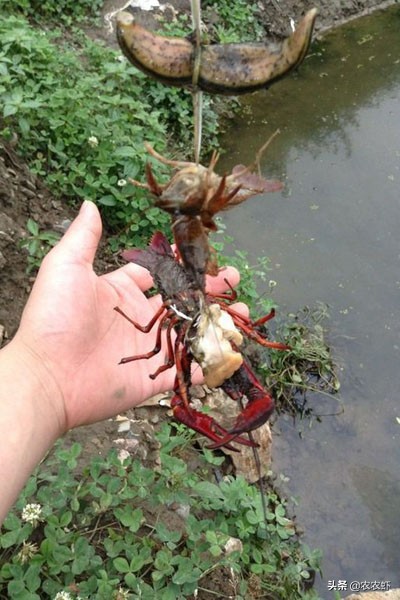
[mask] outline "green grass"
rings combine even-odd
[[[6,519],[0,535],[0,597],[20,600],[83,599],[141,598],[147,600],[182,600],[193,597],[195,590],[208,590],[207,578],[213,573],[231,572],[237,600],[249,598],[249,581],[265,595],[293,600],[318,598],[315,593],[303,591],[313,572],[319,569],[320,556],[299,542],[293,521],[287,516],[285,502],[272,491],[267,494],[267,520],[265,524],[259,492],[242,478],[225,477],[218,485],[209,480],[221,460],[208,451],[197,456],[198,468],[193,473],[181,457],[188,442],[188,432],[181,427],[173,431],[165,424],[157,436],[161,447],[159,468],[147,468],[140,461],[129,458],[120,460],[114,451],[107,458],[96,457],[79,472],[77,462],[81,449],[78,443],[69,448],[60,446],[30,479],[15,508]],[[185,517],[166,518],[179,507],[185,510]]]
[[[128,177],[142,178],[147,157],[143,143],[147,140],[162,153],[173,140],[179,140],[178,148],[189,150],[192,144],[192,118],[191,95],[184,90],[165,87],[151,80],[131,66],[119,53],[81,35],[75,36],[73,44],[65,41],[62,31],[55,28],[39,30],[32,27],[25,18],[12,15],[0,20],[0,103],[2,107],[0,134],[5,138],[18,138],[17,151],[26,158],[31,169],[46,181],[52,191],[67,200],[78,201],[87,198],[93,200],[103,207],[103,214],[108,227],[118,238],[116,245],[143,244],[156,228],[165,228],[169,217],[153,206],[147,193],[126,183]],[[206,105],[205,143],[216,144],[217,120],[209,101]],[[155,175],[160,177],[161,167],[155,164]]]

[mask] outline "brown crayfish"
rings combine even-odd
[[[231,175],[220,177],[213,171],[218,158],[214,155],[208,168],[196,163],[171,161],[166,159],[147,146],[148,150],[153,157],[177,169],[170,181],[163,186],[156,182],[149,163],[147,167],[147,183],[132,182],[146,188],[155,196],[155,205],[170,213],[177,253],[175,254],[165,236],[159,232],[154,235],[148,249],[131,249],[123,253],[124,258],[148,269],[162,298],[162,305],[148,324],[142,325],[132,320],[116,306],[116,310],[142,332],[148,332],[158,323],[155,349],[145,354],[123,358],[120,363],[149,358],[160,352],[162,332],[166,327],[167,361],[150,376],[154,378],[167,369],[176,367],[176,375],[171,405],[175,419],[213,440],[212,448],[225,447],[236,450],[232,442],[254,447],[255,443],[242,435],[259,427],[267,421],[274,408],[273,398],[263,387],[239,350],[244,335],[265,347],[286,350],[287,346],[281,343],[269,341],[259,328],[274,316],[274,311],[254,322],[234,310],[229,304],[236,299],[236,294],[227,281],[230,292],[213,296],[205,291],[205,274],[216,275],[217,267],[208,239],[209,232],[216,229],[215,214],[260,193],[279,190],[282,186],[280,182],[266,180],[252,173],[249,167],[235,167]],[[191,365],[194,360],[203,370],[206,385],[213,388],[220,387],[234,400],[247,399],[247,404],[230,430],[225,429],[210,416],[197,411],[190,405]]]

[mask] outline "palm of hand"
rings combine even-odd
[[[153,381],[149,376],[165,361],[164,349],[150,360],[140,360],[123,365],[119,365],[120,358],[144,353],[154,349],[157,323],[149,334],[144,334],[112,309],[117,305],[140,324],[147,324],[160,306],[160,296],[147,299],[143,292],[151,287],[152,281],[147,271],[133,264],[129,264],[113,272],[99,277],[93,270],[92,263],[101,232],[101,223],[96,207],[92,205],[81,212],[59,244],[44,260],[25,310],[17,336],[36,358],[36,363],[52,378],[61,394],[66,423],[65,429],[103,419],[124,411],[156,393],[172,388],[176,369],[168,369]],[[217,278],[212,278],[211,291],[219,292],[227,287],[223,280],[227,275],[234,286],[238,280],[238,274],[232,268]]]

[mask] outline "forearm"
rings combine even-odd
[[[17,342],[13,341],[0,352],[0,434],[2,453],[0,464],[0,523],[1,523],[23,487],[30,474],[45,455],[48,450],[62,433],[62,415],[56,414],[54,396],[60,393],[43,367]]]

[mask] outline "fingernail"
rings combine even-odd
[[[79,214],[84,214],[85,212],[89,207],[89,206],[93,204],[94,203],[90,200],[85,199],[82,203],[79,212]]]

